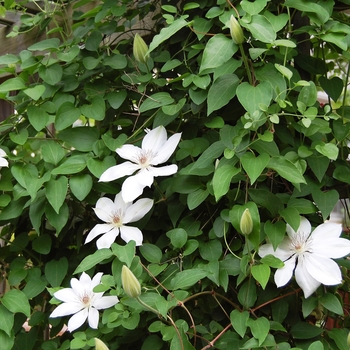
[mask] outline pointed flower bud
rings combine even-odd
[[[122,268],[121,278],[122,280],[122,285],[125,292],[129,297],[133,298],[137,298],[141,293],[141,286],[139,282],[135,276],[128,267],[124,265]]]
[[[230,21],[230,30],[231,36],[234,42],[238,45],[242,44],[244,41],[244,37],[242,29],[239,23],[236,18],[232,15],[231,14]]]
[[[105,344],[105,343],[98,339],[99,338],[94,338],[95,340],[95,350],[109,350],[109,349]]]
[[[149,57],[149,56],[147,53],[148,49],[149,49],[147,45],[141,36],[137,33],[135,34],[133,45],[133,53],[136,60],[140,62],[145,64],[147,61]]]
[[[248,208],[246,208],[242,215],[240,222],[240,229],[241,231],[244,235],[248,235],[252,232],[253,228],[253,222],[251,214]]]

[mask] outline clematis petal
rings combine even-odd
[[[154,177],[161,176],[166,176],[171,175],[176,173],[178,169],[178,166],[174,164],[170,164],[172,165],[169,165],[161,167],[154,167],[150,168],[150,172]]]
[[[138,228],[134,227],[125,226],[121,226],[120,229],[121,233],[121,237],[127,244],[130,240],[134,240],[136,242],[136,246],[138,246],[142,245],[143,240],[143,236],[141,231]]]
[[[80,302],[78,301],[80,300],[78,296],[75,292],[74,292],[72,288],[64,288],[54,293],[55,298],[63,302],[70,303]]]
[[[294,253],[294,251],[290,249],[290,246],[291,242],[289,238],[290,237],[285,237],[278,247],[277,248],[274,252],[272,244],[268,244],[262,245],[259,249],[259,256],[263,257],[267,255],[271,254],[283,261],[284,261],[290,258]]]
[[[141,195],[145,186],[139,183],[139,182],[136,176],[129,176],[124,182],[122,186],[122,195],[123,199],[127,204],[127,202],[131,202],[135,199],[140,195]]]
[[[91,281],[91,286],[92,286],[91,290],[96,286],[99,284],[100,284],[101,279],[103,275],[103,274],[104,273],[100,272],[96,274]],[[98,294],[100,293],[96,293],[94,294]]]
[[[115,240],[119,233],[119,228],[113,228],[112,230],[106,233],[96,241],[97,248],[99,249],[106,248],[110,248],[112,244]]]
[[[317,240],[314,239],[312,243],[312,250],[315,255],[326,258],[336,258],[334,259],[340,258],[346,256],[350,254],[350,240],[343,238],[326,238],[328,239],[321,240],[317,239]]]
[[[130,161],[134,163],[138,163],[139,156],[142,152],[141,148],[138,147],[133,145],[127,144],[126,144],[121,147],[116,149],[116,153],[122,158]]]
[[[300,224],[298,229],[297,232],[294,231],[288,223],[286,226],[286,230],[288,235],[292,240],[296,235],[300,236],[301,235],[304,237],[305,241],[311,232],[311,225],[309,221],[304,217],[301,217],[300,220]]]
[[[0,167],[8,167],[8,163],[9,164],[7,160],[3,158],[0,157]]]
[[[139,220],[145,216],[151,209],[154,201],[148,198],[143,198],[137,201],[128,208],[125,213],[123,223],[125,223],[134,222]]]
[[[0,157],[5,157],[7,155],[5,151],[4,150],[0,148]]]
[[[117,296],[103,296],[103,297],[94,301],[93,305],[96,309],[100,310],[101,309],[106,309],[111,307],[115,305],[119,302],[119,300]]]
[[[94,307],[90,307],[88,313],[88,322],[90,327],[94,329],[97,329],[98,327],[99,315],[98,311]]]
[[[81,303],[66,302],[57,306],[54,310],[50,315],[49,317],[52,318],[60,317],[70,315],[78,312],[84,308],[84,305]]]
[[[154,129],[148,132],[143,139],[142,144],[142,149],[148,151],[146,150],[151,150],[157,153],[158,151],[163,152],[163,146],[165,143],[167,139],[167,135],[166,130],[163,126],[159,126]]]
[[[298,259],[298,263],[296,268],[295,271],[295,276],[297,284],[300,286],[303,291],[305,298],[307,298],[314,293],[321,284],[321,283],[314,278],[312,274],[311,275],[306,267],[308,263],[305,259]]]
[[[111,224],[98,224],[94,226],[94,227],[89,233],[86,238],[85,243],[85,244],[91,241],[98,236],[102,234],[104,234],[112,230],[115,227]]]
[[[71,332],[78,328],[84,323],[88,316],[88,311],[85,307],[84,309],[74,315],[69,319],[68,324],[68,330]]]
[[[92,285],[92,281],[90,277],[87,273],[83,272],[81,275],[79,280],[80,284],[83,288],[83,292],[85,292],[92,291],[93,287]],[[78,295],[80,295],[81,291],[80,290]]]
[[[136,170],[140,169],[140,166],[130,162],[128,161],[121,164],[116,165],[109,168],[101,175],[99,181],[102,182],[107,182],[115,180],[120,178],[126,176],[133,174]]]
[[[142,185],[145,187],[147,186],[149,187],[153,184],[154,180],[153,172],[152,171],[152,167],[147,167],[149,168],[144,168],[139,171],[135,176],[137,181]]]
[[[115,197],[114,202],[115,211],[119,211],[123,213],[125,213],[128,207],[131,206],[132,203],[125,203],[123,199],[122,194],[120,191]]]
[[[100,198],[99,198],[94,209],[94,211],[98,218],[105,222],[110,222],[111,218],[111,216],[115,210],[115,206],[113,201],[110,198],[104,197]]]
[[[162,147],[157,153],[157,155],[152,159],[151,164],[153,165],[157,165],[166,162],[174,152],[181,138],[181,133],[176,133],[169,138]]]
[[[305,257],[304,262],[305,268],[311,276],[319,282],[325,285],[336,285],[342,283],[342,278],[340,269],[337,263],[330,259],[317,256],[313,254],[310,254]]]
[[[289,282],[292,277],[296,262],[296,258],[295,255],[283,263],[285,264],[283,267],[276,270],[274,278],[277,287],[281,287],[285,285]]]
[[[312,234],[313,239],[315,240],[334,239],[339,238],[342,232],[342,226],[343,225],[334,223],[328,222],[320,225],[316,227]]]

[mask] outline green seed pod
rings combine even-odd
[[[149,49],[147,45],[141,36],[137,33],[135,34],[133,45],[133,52],[134,56],[137,61],[145,64],[147,61],[149,57],[149,56],[147,53],[148,49]]]
[[[122,280],[122,285],[125,292],[129,297],[133,298],[137,298],[141,293],[141,286],[139,282],[135,276],[128,267],[124,265],[122,268],[121,278]]]
[[[242,215],[240,222],[240,229],[241,231],[244,235],[248,235],[252,232],[253,228],[253,221],[250,212],[248,208],[246,208]]]
[[[239,23],[236,18],[232,15],[231,14],[230,21],[230,30],[231,36],[234,42],[238,45],[242,44],[244,41],[244,37],[242,29]]]
[[[98,339],[99,338],[94,338],[95,342],[95,350],[109,350],[109,349],[105,344],[105,343]]]

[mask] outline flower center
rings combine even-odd
[[[84,307],[90,307],[92,297],[91,299],[90,295],[87,295],[89,294],[85,292],[82,296],[81,298],[81,302],[86,306]]]
[[[303,232],[298,232],[298,233],[292,240],[292,248],[294,252],[298,255],[302,255],[304,253],[308,251],[310,252],[311,242],[311,238],[308,238],[308,235]]]
[[[139,165],[143,168],[147,168],[150,164],[150,163],[154,156],[153,152],[150,150],[142,150],[138,156],[138,161]]]
[[[123,222],[122,223],[123,216],[123,212],[121,210],[117,210],[119,211],[113,212],[111,218],[111,222],[115,227],[119,227],[122,226]]]

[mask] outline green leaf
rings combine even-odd
[[[23,129],[15,132],[10,132],[9,136],[10,136],[11,141],[12,141],[17,144],[22,145],[24,145],[28,138],[29,134],[27,129]]]
[[[240,172],[240,169],[228,164],[217,168],[214,173],[213,180],[212,179],[213,189],[216,201],[218,201],[221,197],[227,193],[230,187],[230,183],[233,176],[234,176]]]
[[[134,240],[130,240],[126,245],[118,245],[117,243],[113,243],[111,248],[113,253],[121,262],[125,262],[129,268],[135,256],[135,246],[136,244]]]
[[[0,342],[2,349],[3,350],[13,350],[14,342],[15,337],[7,335],[4,331],[0,330]]]
[[[43,40],[32,45],[28,47],[28,50],[31,51],[42,51],[47,50],[58,49],[60,42],[61,41],[57,38],[53,38],[49,39]]]
[[[236,93],[236,89],[239,83],[239,80],[237,76],[233,74],[226,74],[228,75],[223,75],[216,79],[209,89],[207,102],[208,106],[207,114],[208,116],[214,111],[219,109],[228,104],[230,100],[234,97]]]
[[[274,255],[270,254],[268,255],[267,255],[260,260],[263,263],[271,267],[276,268],[281,268],[284,266],[284,262],[280,260],[281,259],[275,257]]]
[[[99,178],[105,170],[115,165],[115,158],[112,156],[108,156],[101,161],[102,160],[92,158],[89,158],[87,162],[87,166],[90,172],[97,178]]]
[[[86,167],[86,160],[81,156],[76,155],[78,156],[73,156],[69,158],[68,158],[60,165],[57,168],[53,169],[51,173],[54,175],[58,175],[58,174],[62,175],[79,173],[81,171]]]
[[[321,212],[322,214],[323,220],[326,220],[338,201],[339,199],[339,192],[334,189],[327,191],[323,192],[315,189],[316,190],[312,191],[312,195],[313,199],[316,204],[316,205]]]
[[[280,156],[278,157],[272,157],[269,162],[267,167],[277,171],[277,173],[288,181],[289,181],[296,184],[301,183],[306,183],[305,179],[298,168],[290,161],[284,157]]]
[[[205,189],[206,190],[204,190],[200,188],[188,194],[187,199],[187,204],[189,209],[192,210],[199,206],[199,205],[203,203],[208,196],[209,195],[209,191]]]
[[[21,291],[16,289],[13,289],[4,294],[4,295],[1,300],[3,306],[4,306],[10,311],[14,313],[22,313],[26,315],[28,318],[30,315],[30,305],[28,299],[25,294]]]
[[[102,41],[103,37],[102,33],[99,31],[95,30],[90,33],[90,34],[87,38],[85,44],[85,46],[86,50],[91,51],[97,51]]]
[[[230,313],[230,317],[231,323],[235,331],[243,338],[246,332],[247,326],[247,322],[249,319],[249,313],[248,311],[244,311],[240,312],[239,310],[235,309]]]
[[[160,263],[162,258],[162,252],[160,248],[156,245],[148,243],[143,243],[143,245],[139,247],[140,252],[142,255],[148,262],[153,263]]]
[[[338,77],[333,77],[330,79],[325,78],[327,77],[322,76],[318,78],[321,86],[328,95],[336,102],[340,96],[343,90],[344,86],[343,80]]]
[[[255,320],[249,319],[247,323],[250,328],[253,335],[258,341],[260,347],[263,342],[264,342],[269,332],[270,328],[270,324],[267,318],[263,317],[259,317],[259,318]]]
[[[61,50],[56,53],[59,60],[66,62],[70,62],[80,53],[80,49],[78,45],[75,45],[71,47],[66,51]]]
[[[349,348],[347,340],[348,336],[348,330],[344,328],[345,329],[340,329],[334,328],[330,330],[327,333],[330,338],[334,340],[339,350],[348,350]]]
[[[149,46],[148,54],[152,52],[155,49],[162,43],[171,37],[184,27],[190,24],[184,19],[188,16],[184,16],[177,19],[168,27],[161,29],[160,33],[154,36]]]
[[[303,317],[305,318],[310,315],[312,311],[313,311],[317,308],[318,304],[318,300],[316,297],[312,296],[302,300],[302,309]]]
[[[260,111],[260,105],[264,105],[269,106],[270,102],[272,98],[272,89],[270,83],[265,81],[256,86],[252,86],[246,82],[240,84],[237,88],[236,93],[239,101],[245,109],[251,115],[253,115],[255,111]]]
[[[264,230],[268,238],[274,249],[275,250],[276,250],[278,246],[282,241],[285,236],[286,232],[286,224],[282,221],[277,221],[273,223],[269,220],[267,221],[266,221],[264,226]]]
[[[180,112],[184,105],[185,105],[187,99],[183,98],[181,99],[180,99],[178,103],[174,105],[163,106],[162,109],[163,113],[167,115],[175,115]]]
[[[195,268],[193,268],[189,270],[185,270],[177,273],[173,279],[172,277],[171,283],[172,289],[176,290],[179,289],[186,289],[192,286],[197,283],[200,279],[205,278],[207,275],[207,271],[201,269]]]
[[[320,304],[330,311],[335,313],[339,315],[343,315],[344,314],[342,305],[339,300],[335,295],[330,293],[327,293],[322,296],[319,299]]]
[[[60,177],[56,179],[52,179],[45,184],[46,192],[46,196],[49,202],[58,215],[60,210],[60,209],[66,197],[67,192],[68,188],[68,181],[67,177],[63,176],[60,176]]]
[[[311,344],[310,345],[308,348],[308,350],[324,350],[323,343],[322,345],[321,341],[318,341],[314,342]]]
[[[49,253],[51,249],[52,241],[50,235],[46,234],[43,234],[34,240],[32,244],[33,250],[41,254],[43,254],[45,255]]]
[[[270,267],[266,264],[262,263],[262,264],[252,266],[251,271],[252,275],[257,282],[259,282],[263,290],[266,286],[270,276],[270,271],[271,273]]]
[[[248,13],[248,14],[253,15],[260,13],[265,7],[267,3],[267,0],[259,0],[252,2],[251,2],[247,0],[242,0],[241,5],[243,10]]]
[[[344,51],[346,51],[348,48],[348,44],[346,40],[346,35],[345,35],[342,33],[327,33],[325,34],[320,35],[320,36],[321,39],[332,44],[334,44],[340,48]]]
[[[4,331],[8,336],[11,336],[12,328],[13,330],[14,320],[14,314],[7,309],[2,305],[0,305],[0,320],[1,318],[0,326],[0,330]]]
[[[149,110],[153,109],[157,109],[163,106],[169,105],[174,103],[174,99],[171,97],[169,93],[165,92],[160,92],[154,94],[150,96],[141,104],[140,109],[140,113],[143,113]]]
[[[317,90],[315,84],[311,81],[310,80],[309,85],[305,86],[303,86],[298,96],[298,101],[299,101],[305,104],[305,106],[312,106],[316,103],[317,99]]]
[[[19,217],[23,212],[23,209],[27,201],[27,199],[25,198],[21,198],[17,200],[12,200],[8,206],[1,210],[0,215],[0,221],[7,221],[11,219]]]
[[[20,90],[24,89],[26,87],[25,84],[24,80],[18,77],[14,77],[16,78],[11,78],[6,80],[1,84],[0,85],[0,93],[7,93],[11,91]]]
[[[108,66],[109,66],[115,70],[120,70],[124,69],[127,65],[128,62],[125,56],[121,54],[115,54],[104,58],[103,63]]]
[[[329,158],[321,156],[316,156],[318,157],[308,157],[307,161],[312,171],[315,175],[319,182],[321,182],[328,168],[330,162]]]
[[[40,78],[45,82],[50,85],[54,85],[58,83],[62,80],[63,70],[62,66],[60,64],[56,63],[48,67],[46,66],[40,66],[38,71],[39,73]]]
[[[187,241],[188,236],[186,231],[184,229],[180,228],[176,228],[171,230],[166,233],[167,237],[169,237],[172,245],[175,247],[173,248],[182,248],[185,244]]]
[[[41,279],[37,277],[33,278],[28,278],[28,281],[23,289],[23,291],[29,300],[37,296],[45,290],[46,286],[46,281]]]
[[[279,213],[284,219],[293,229],[296,232],[298,229],[300,225],[300,216],[298,211],[294,208],[289,207],[279,211]]]
[[[27,95],[32,99],[36,101],[42,96],[46,89],[47,88],[43,85],[37,85],[31,88],[28,88],[22,91],[26,94]],[[32,107],[34,106],[29,106]]]
[[[257,297],[256,287],[255,280],[253,279],[248,279],[240,288],[238,294],[238,299],[241,305],[246,309],[248,309],[254,305],[256,301]]]
[[[117,109],[122,105],[125,100],[127,96],[127,92],[124,90],[120,90],[122,91],[112,92],[107,94],[107,96],[106,96],[109,103],[113,109]]]
[[[256,14],[258,15],[253,15],[250,22],[249,23],[245,23],[244,21],[241,22],[243,26],[249,30],[254,38],[264,43],[272,43],[276,38],[276,33],[272,25],[266,17],[262,15]]]
[[[62,130],[70,126],[81,116],[79,108],[76,108],[72,102],[65,102],[58,108],[56,116],[55,125],[55,126],[58,131]]]
[[[331,143],[327,143],[321,142],[315,146],[316,151],[317,151],[323,155],[331,160],[335,160],[338,158],[339,150],[339,149],[335,144]]]
[[[212,262],[218,261],[222,254],[223,248],[219,240],[210,240],[207,242],[200,242],[199,245],[199,252],[202,258],[209,261],[214,261]]]
[[[101,96],[96,96],[91,100],[91,104],[84,104],[80,109],[82,114],[88,118],[101,121],[105,118],[105,101],[103,97]]]
[[[227,38],[224,34],[218,34],[209,39],[204,50],[201,64],[199,73],[202,73],[205,69],[215,68],[220,66],[229,60],[237,51],[238,47],[231,38]]]
[[[350,170],[348,166],[346,165],[337,165],[333,173],[333,178],[345,183],[350,184]]]
[[[91,127],[80,126],[80,127],[69,128],[64,130],[59,133],[61,140],[74,147],[77,151],[87,152],[93,150],[93,145],[99,138],[99,133],[98,129]]]
[[[264,153],[263,153],[257,157],[255,157],[253,153],[250,152],[246,152],[240,159],[241,162],[244,169],[248,175],[252,186],[254,183],[261,174],[262,172],[266,167],[269,162],[270,158],[268,154]]]
[[[66,276],[68,271],[68,261],[66,257],[63,257],[59,259],[61,260],[52,260],[46,263],[45,266],[45,276],[47,280],[52,287],[59,287]]]
[[[56,165],[61,161],[65,154],[65,152],[62,146],[55,141],[49,140],[46,139],[41,145],[42,156],[43,156],[44,161],[52,164]]]
[[[98,250],[93,254],[86,257],[85,257],[72,274],[78,274],[78,273],[86,271],[107,259],[108,259],[113,256],[112,250],[104,248]]]
[[[68,221],[69,215],[69,209],[67,203],[64,202],[60,209],[58,215],[56,212],[52,207],[51,205],[47,204],[45,207],[45,213],[49,222],[56,230],[56,234],[58,235],[61,231]]]
[[[90,192],[92,188],[93,182],[93,181],[90,175],[86,174],[80,174],[82,175],[78,175],[72,176],[69,180],[69,187],[72,192],[74,195],[78,200],[83,201]]]
[[[290,332],[293,336],[294,338],[299,339],[308,339],[313,338],[319,335],[323,332],[323,329],[321,328],[305,322],[298,322],[292,326]]]

